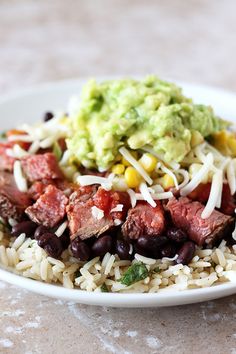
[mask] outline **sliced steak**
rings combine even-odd
[[[95,236],[99,236],[111,228],[117,225],[117,219],[121,222],[124,220],[130,203],[128,194],[121,192],[106,191],[102,187],[97,190],[97,186],[88,186],[86,187],[81,187],[71,195],[69,204],[67,207],[67,214],[69,221],[69,226],[72,240],[78,237],[83,240]],[[104,217],[98,219],[93,216],[92,207],[96,207],[104,212]],[[110,211],[119,204],[123,204],[123,209],[119,212],[112,212]]]
[[[12,172],[13,171],[13,167],[15,160],[16,159],[7,155],[7,149],[11,149],[13,145],[12,143],[0,143],[0,171],[8,171]]]
[[[0,215],[3,219],[7,220],[9,218],[14,218],[17,222],[21,220],[24,214],[25,209],[32,203],[27,193],[20,192],[16,186],[14,178],[12,174],[5,172],[1,172],[0,175]]]
[[[212,245],[217,241],[228,235],[233,230],[234,226],[234,219],[218,211],[213,211],[209,218],[205,219],[200,218],[203,210],[204,210],[204,205],[197,201],[192,201],[188,198],[182,197],[178,199],[173,198],[168,202],[167,207],[171,215],[173,223],[179,228],[187,233],[190,239],[200,246],[204,244],[208,245]]]
[[[236,202],[235,197],[231,194],[230,189],[228,184],[224,183],[223,186],[222,197],[221,206],[219,210],[224,214],[229,215],[234,215],[234,211],[236,207]],[[191,192],[188,196],[190,199],[198,201],[203,204],[206,204],[208,200],[210,193],[211,187],[211,183],[207,183],[205,184],[200,184],[196,189]]]
[[[127,218],[125,222],[122,227],[122,231],[124,236],[132,239],[137,239],[141,236],[151,236],[149,237],[161,235],[165,229],[165,219],[164,210],[162,206],[161,202],[157,202],[157,206],[154,208],[145,202],[139,202],[135,207],[129,210]]]
[[[41,224],[47,227],[51,228],[58,224],[64,217],[66,212],[66,206],[68,202],[68,199],[61,190],[52,185],[48,185],[46,189],[44,194],[42,194],[38,200],[31,206],[27,208],[25,212],[29,217],[33,221],[38,224]]]
[[[44,153],[46,154],[41,154],[23,157],[21,163],[24,172],[27,178],[30,182],[32,182],[45,179],[59,179],[63,178],[63,176],[62,172],[59,167],[58,163],[54,154],[52,153]]]
[[[34,200],[36,201],[42,194],[44,194],[46,189],[48,185],[54,185],[54,181],[51,179],[44,179],[41,181],[37,181],[32,184],[28,191],[29,196]]]

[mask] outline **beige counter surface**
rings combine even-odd
[[[0,94],[47,81],[98,75],[137,74],[157,73],[161,77],[171,77],[187,81],[219,86],[236,91],[236,68],[235,64],[236,46],[235,36],[236,30],[235,12],[236,4],[234,0],[185,0],[146,1],[128,0],[62,0],[54,1],[16,0],[6,1],[0,0]],[[236,354],[236,296],[210,302],[180,307],[153,309],[111,309],[78,305],[42,297],[0,282],[0,353],[25,354],[65,353],[69,354],[80,353],[213,353]]]

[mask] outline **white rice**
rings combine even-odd
[[[3,237],[0,243],[0,263],[5,267],[26,277],[50,283],[59,283],[68,288],[79,288],[83,290],[90,291],[101,292],[104,284],[110,292],[155,292],[183,290],[188,289],[206,287],[219,284],[223,282],[236,281],[236,245],[229,248],[223,240],[218,248],[208,249],[197,249],[192,260],[188,265],[178,264],[174,264],[176,256],[171,259],[166,258],[160,259],[152,259],[135,253],[134,261],[124,260],[120,260],[117,255],[112,255],[108,253],[101,259],[97,257],[87,262],[81,262],[72,257],[69,249],[63,252],[61,261],[47,255],[45,251],[38,246],[36,241],[26,238],[25,234],[21,234],[18,238],[11,238]],[[148,277],[129,286],[124,285],[119,281],[130,265],[141,261],[146,267],[148,271]]]

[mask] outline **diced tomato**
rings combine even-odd
[[[27,135],[27,133],[26,132],[22,130],[13,129],[6,132],[6,136],[9,140],[9,137],[16,135]],[[26,142],[18,140],[15,141],[9,143],[13,144],[12,145],[12,147],[15,143],[16,144],[20,145],[23,149],[27,151],[29,148],[31,144],[30,142]]]

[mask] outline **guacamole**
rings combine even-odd
[[[89,81],[83,88],[79,105],[71,116],[74,134],[67,141],[68,148],[76,160],[86,167],[91,168],[98,168],[106,170],[112,164],[118,153],[118,149],[123,145],[131,149],[140,149],[146,145],[151,146],[156,153],[161,153],[167,162],[174,161],[180,162],[190,150],[191,137],[194,131],[199,131],[204,138],[221,129],[226,125],[224,121],[215,116],[211,108],[203,105],[194,104],[191,100],[183,95],[181,89],[174,84],[163,81],[154,76],[150,76],[142,80],[124,79],[107,81],[99,83],[94,80]]]

